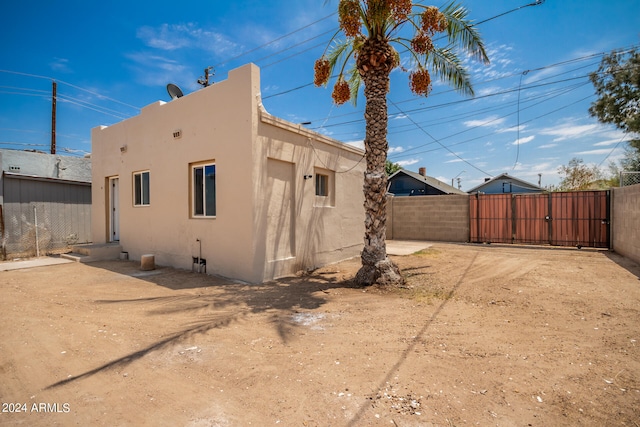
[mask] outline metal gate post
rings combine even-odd
[[[546,218],[548,225],[548,234],[549,244],[553,246],[553,225],[552,221],[553,203],[552,194],[550,191],[547,196],[548,196],[548,201],[547,214]]]
[[[608,249],[611,250],[612,248],[611,243],[612,241],[610,233],[611,233],[611,190],[606,190],[606,244]]]
[[[517,228],[516,222],[518,217],[517,218],[516,200],[516,196],[515,194],[511,194],[511,212],[512,218],[511,216],[512,234],[511,243],[515,245]]]

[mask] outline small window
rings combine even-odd
[[[315,192],[316,196],[320,196],[327,197],[329,194],[328,187],[329,187],[328,183],[329,179],[328,175],[320,174],[316,173],[315,178]]]
[[[150,175],[149,170],[145,172],[138,172],[134,173],[134,206],[148,206],[150,203],[149,191],[150,185]]]
[[[192,216],[197,217],[216,217],[216,169],[215,164],[201,164],[192,166]]]

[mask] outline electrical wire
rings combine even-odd
[[[529,71],[525,70],[520,77],[518,89],[517,102],[517,124],[516,129],[517,133],[516,148],[516,158],[512,170],[516,170],[515,169],[518,163],[520,150],[520,100],[521,94],[522,78],[527,75]]]
[[[337,14],[337,12],[333,13],[304,26],[284,35],[265,43],[250,50],[242,53],[222,62],[220,62],[213,66],[213,68],[216,68],[254,52],[265,47],[275,43],[283,39],[299,32],[314,25],[327,19]]]
[[[485,175],[492,176],[492,175],[486,172],[481,169],[460,156],[456,153],[443,144],[438,139],[433,136],[417,123],[413,121],[413,119],[409,115],[405,113],[391,100],[389,101],[392,105],[402,113],[411,121],[412,121],[419,130],[432,139],[437,143],[444,149],[460,160],[467,164],[471,167],[485,174]]]
[[[609,158],[622,142],[624,142],[628,136],[627,134],[624,134],[620,140],[604,158],[597,166],[598,168]]]
[[[527,124],[539,119],[555,113],[569,107],[582,102],[586,100],[595,96],[593,93],[587,96],[569,104],[560,107],[553,110],[532,118],[531,119],[521,123],[521,125]],[[452,148],[450,147],[461,145],[470,142],[488,137],[497,134],[497,132],[491,132],[486,134],[475,137],[462,141],[453,144],[449,144],[447,147]],[[440,150],[440,148],[433,149],[417,152],[411,153],[408,154],[411,156],[419,154],[423,154]],[[406,151],[401,154],[390,156],[395,159],[399,158],[406,157]],[[429,143],[421,146],[431,145],[433,143]],[[445,137],[440,140],[451,137],[450,136]]]

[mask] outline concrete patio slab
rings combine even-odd
[[[433,245],[431,242],[421,241],[397,240],[386,240],[387,252],[388,255],[393,255],[400,256],[409,255],[419,251],[430,247]]]
[[[8,261],[0,262],[0,271],[6,271],[30,268],[44,266],[69,263],[73,261],[67,259],[56,257],[40,257],[26,260],[12,261]]]

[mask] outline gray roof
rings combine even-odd
[[[421,174],[401,169],[392,174],[388,179],[390,180],[398,174],[402,173],[418,181],[422,182],[447,194],[457,194],[466,195],[467,193],[443,182],[433,177],[420,175]]]
[[[496,181],[503,180],[508,180],[517,184],[517,186],[522,188],[540,191],[545,191],[542,187],[511,176],[507,173],[504,173],[494,177],[487,181],[469,190],[468,193],[481,192],[483,187],[487,186]]]
[[[50,154],[39,152],[8,149],[0,149],[0,173],[13,176],[25,176],[90,183],[92,179],[91,168],[91,159],[84,157],[75,157],[57,154]]]

